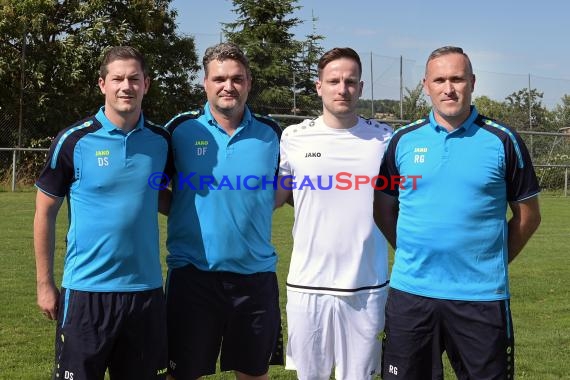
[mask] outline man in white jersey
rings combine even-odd
[[[374,222],[373,211],[374,188],[385,147],[392,131],[387,125],[361,118],[356,114],[356,104],[362,93],[363,83],[361,79],[362,67],[358,54],[351,48],[334,48],[323,55],[318,64],[318,78],[316,89],[323,102],[323,116],[287,127],[282,134],[280,153],[280,169],[275,207],[281,207],[293,193],[295,220],[293,231],[294,243],[287,283],[287,304],[288,336],[286,368],[296,370],[299,379],[329,379],[334,366],[336,379],[370,379],[380,371],[381,343],[379,336],[384,326],[384,311],[388,284],[387,243]]]

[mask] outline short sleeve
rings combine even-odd
[[[524,142],[520,136],[515,132],[511,130],[512,138],[506,139],[505,148],[506,169],[505,178],[507,186],[507,200],[510,202],[520,201],[538,194],[540,190],[535,171],[531,161],[530,155]]]
[[[390,141],[382,159],[379,175],[380,177],[377,181],[376,186],[383,189],[381,191],[391,196],[397,197],[399,194],[399,186],[383,186],[384,182],[388,179],[393,178],[400,175],[397,165],[396,149],[397,143],[399,139],[392,138]]]
[[[287,134],[283,133],[281,137],[280,148],[280,153],[279,172],[279,176],[287,176],[291,175],[291,170],[290,163],[288,159],[288,155],[287,148],[288,147]]]
[[[48,154],[46,164],[39,176],[36,182],[36,186],[45,193],[59,197],[63,197],[67,194],[74,179],[74,172],[73,151],[75,147],[66,137],[65,131],[62,131],[53,141]]]

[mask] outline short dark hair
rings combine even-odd
[[[116,60],[121,60],[134,59],[139,62],[143,71],[145,78],[149,76],[146,65],[145,60],[143,56],[136,48],[128,46],[114,46],[105,51],[100,67],[99,76],[104,79],[108,73],[108,65]]]
[[[325,52],[318,62],[318,75],[320,79],[322,72],[326,65],[335,60],[342,58],[346,58],[354,60],[358,64],[359,70],[359,79],[362,74],[362,65],[359,56],[356,51],[349,47],[339,48],[337,47]]]
[[[426,62],[426,75],[427,73],[427,66],[431,60],[435,59],[442,56],[450,54],[460,54],[464,56],[467,61],[471,76],[473,74],[473,70],[471,62],[468,56],[461,47],[451,46],[445,46],[437,49],[432,52],[428,58]]]
[[[222,62],[227,59],[235,60],[242,64],[246,69],[248,77],[252,78],[251,77],[251,72],[248,59],[241,49],[235,44],[231,42],[223,42],[210,47],[206,49],[202,62],[204,71],[206,76],[208,75],[208,64],[215,60]]]

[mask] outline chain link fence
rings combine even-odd
[[[1,122],[0,129],[0,189],[20,190],[31,187],[45,164],[46,155],[53,136],[47,136],[41,139],[29,139],[23,132],[22,145],[21,149],[17,147],[17,123],[14,123],[14,117],[4,112],[0,117]],[[561,192],[568,196],[570,160],[570,129],[567,133],[519,131],[531,154],[542,189],[550,191]],[[282,128],[299,122],[306,118],[314,118],[314,115],[270,114],[270,116],[277,120]],[[397,128],[407,122],[404,120],[381,120]]]
[[[13,148],[17,146],[18,142],[18,120],[15,114],[0,107],[0,148]],[[0,181],[3,185],[12,183],[12,173],[15,168],[13,166],[13,151],[9,150],[2,150],[0,153]]]
[[[562,191],[566,197],[568,194],[570,167],[570,134],[565,131],[557,133],[551,132],[543,132],[519,131],[531,155],[539,181],[542,190],[555,191]]]
[[[44,165],[48,149],[54,136],[47,136],[37,139],[32,138],[30,131],[35,130],[39,127],[23,116],[21,129],[18,113],[10,110],[6,110],[0,107],[0,190],[4,190],[9,188],[13,191],[19,189],[24,189],[33,186],[34,182]]]

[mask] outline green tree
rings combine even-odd
[[[543,92],[540,92],[536,89],[530,89],[530,96],[527,87],[513,93],[506,97],[507,113],[504,117],[504,122],[519,130],[547,131],[551,129],[551,125],[549,121],[549,112],[542,104]],[[530,103],[530,115],[529,112],[529,101]]]
[[[399,101],[390,99],[380,99],[374,100],[374,107],[375,115],[372,115],[372,103],[371,99],[359,99],[357,103],[357,107],[356,112],[363,117],[368,118],[396,119],[398,119],[395,109],[399,110],[399,105]]]
[[[531,156],[534,162],[548,162],[553,147],[553,143],[552,139],[542,136],[525,134],[525,131],[541,132],[546,131],[552,131],[556,129],[552,120],[552,114],[542,104],[543,93],[531,88],[530,93],[526,87],[506,97],[507,111],[503,121],[520,132],[529,150]]]
[[[322,104],[316,92],[315,84],[318,77],[318,62],[324,51],[318,42],[325,38],[316,32],[316,22],[319,20],[313,14],[312,19],[313,30],[301,44],[301,53],[296,62],[294,69],[295,81],[293,91],[295,91],[295,95],[294,113],[299,113],[303,115],[309,115],[320,114],[322,111]]]
[[[414,89],[405,88],[406,94],[403,98],[402,104],[403,114],[403,119],[414,121],[418,119],[423,118],[429,113],[431,108],[424,96],[421,80]],[[394,110],[394,114],[399,114],[399,110]]]
[[[554,124],[557,129],[564,128],[570,128],[570,95],[565,94],[561,99],[561,104],[557,104],[553,111],[553,118]]]
[[[223,24],[223,30],[227,39],[239,45],[249,58],[253,79],[253,86],[249,99],[249,103],[256,112],[265,113],[291,113],[293,106],[293,92],[295,87],[300,93],[298,109],[310,103],[304,98],[314,91],[314,86],[308,86],[307,81],[314,73],[313,69],[306,70],[306,65],[315,62],[315,58],[319,53],[318,42],[321,37],[314,34],[307,36],[307,40],[301,41],[295,40],[291,29],[303,22],[298,18],[290,15],[301,7],[296,5],[296,0],[233,0],[234,7],[233,12],[238,16],[235,22]]]
[[[39,127],[28,132],[28,137],[53,135],[59,130],[80,118],[95,112],[102,103],[103,98],[97,85],[99,62],[105,48],[114,45],[131,45],[140,49],[147,58],[152,80],[151,89],[143,104],[147,118],[159,122],[165,122],[175,113],[200,103],[199,95],[192,82],[199,68],[193,39],[180,37],[176,32],[175,11],[169,9],[170,0],[103,1],[0,0],[0,80],[3,85],[0,89],[0,104],[3,108],[18,109],[20,85],[21,63],[24,62],[24,117],[28,123]]]
[[[544,161],[549,164],[567,165],[570,164],[570,134],[560,137],[555,137],[551,144],[550,150]],[[561,97],[561,103],[556,105],[552,113],[552,121],[553,129],[558,131],[565,127],[566,134],[570,132],[570,104],[570,95],[566,94]],[[546,176],[541,185],[545,187],[558,188],[564,187],[562,169],[559,169],[558,175],[554,175],[551,170],[547,170],[546,174],[552,174]]]
[[[473,102],[477,109],[479,113],[485,116],[498,121],[502,121],[506,119],[509,112],[506,102],[500,102],[493,100],[486,96],[481,96],[476,98],[475,98]]]

